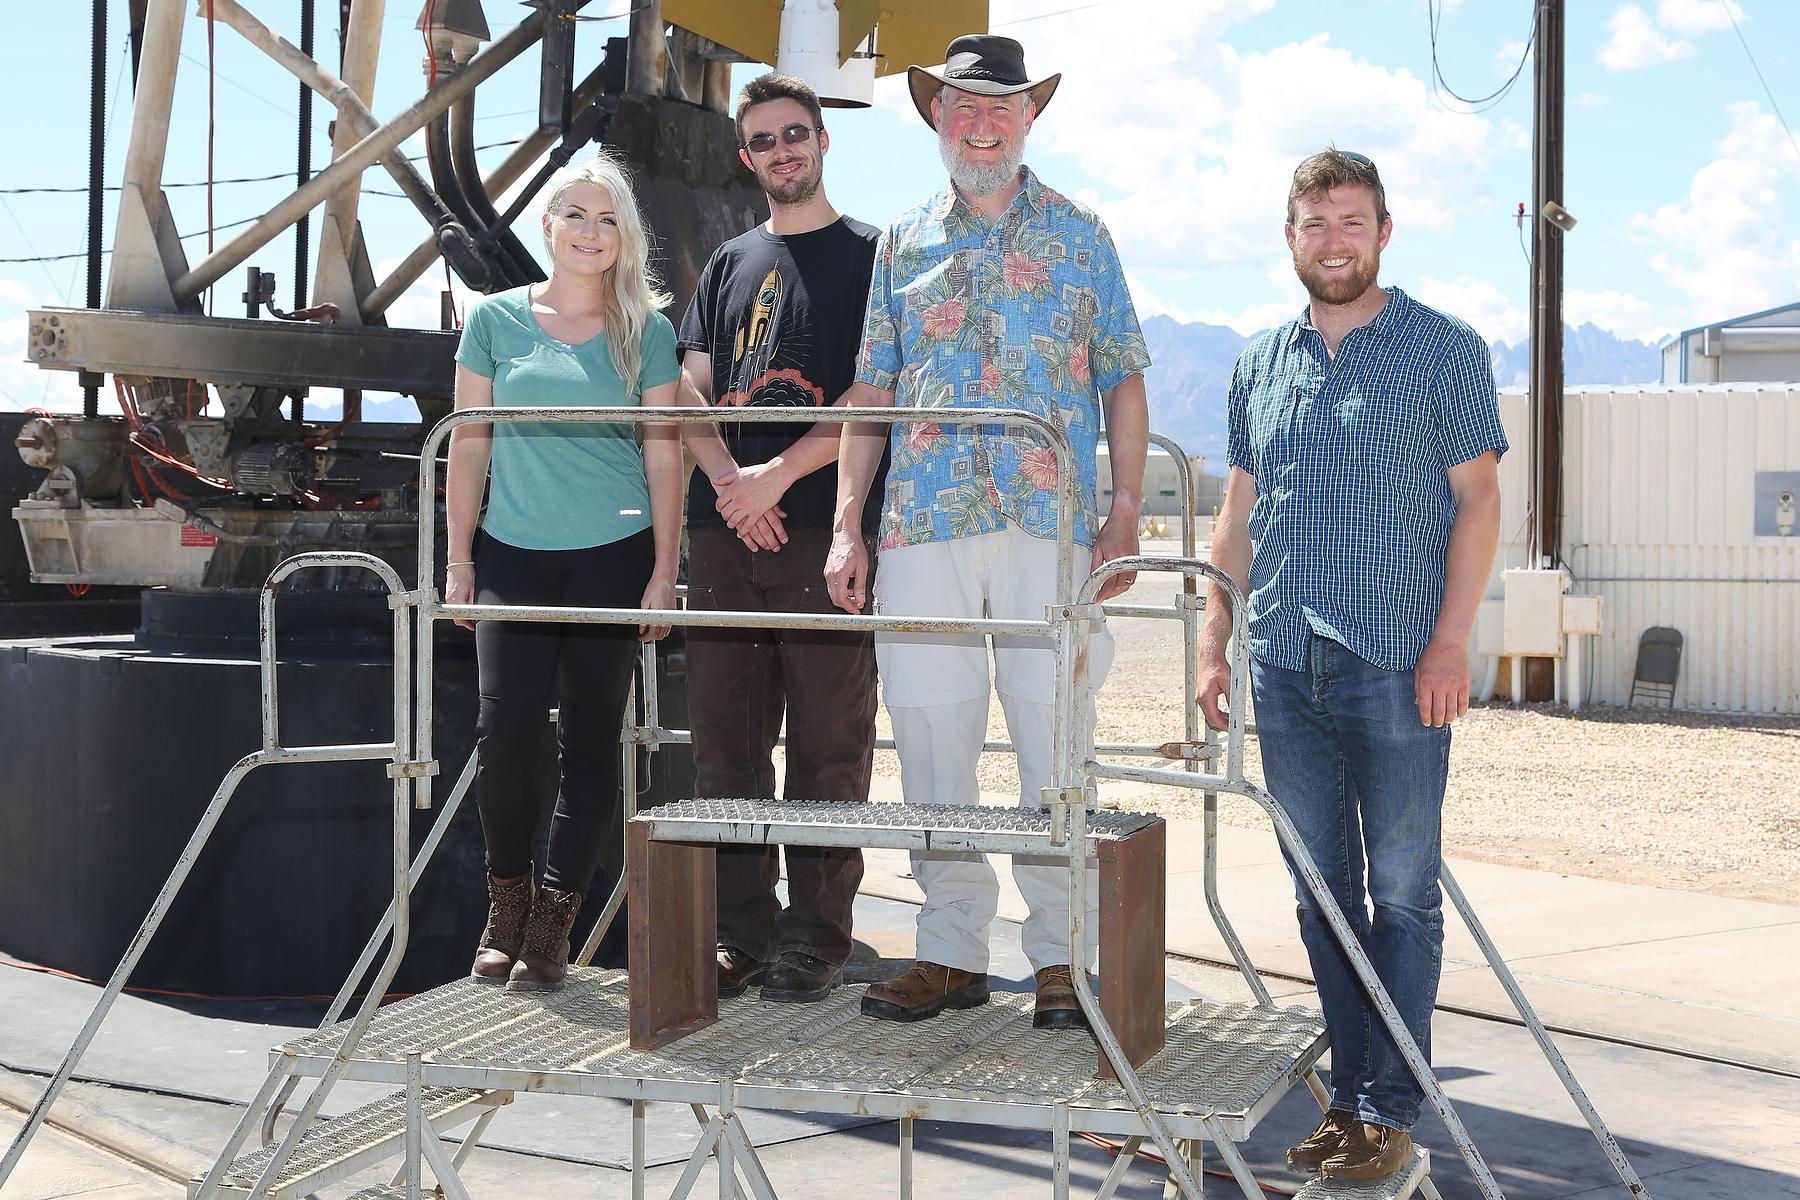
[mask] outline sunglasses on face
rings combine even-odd
[[[788,145],[797,145],[806,142],[814,132],[823,130],[822,126],[817,127],[800,124],[793,124],[785,127],[780,131],[780,141]],[[753,135],[744,144],[744,148],[753,153],[766,153],[776,146],[777,134],[764,132]]]

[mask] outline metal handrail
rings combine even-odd
[[[726,408],[619,406],[527,408],[477,407],[458,409],[439,422],[426,437],[420,451],[419,528],[417,561],[419,646],[414,689],[416,758],[431,761],[433,731],[428,715],[433,695],[434,657],[430,632],[435,621],[450,619],[538,620],[627,624],[701,625],[740,614],[702,614],[691,610],[656,611],[496,606],[446,606],[436,594],[436,497],[440,467],[437,450],[457,427],[472,423],[569,422],[636,424],[794,423],[794,410],[779,408]],[[819,421],[840,424],[934,424],[1023,426],[1036,432],[1055,455],[1058,469],[1058,599],[1066,603],[1073,589],[1075,486],[1072,443],[1067,432],[1053,420],[1023,410],[983,408],[845,407],[819,411]],[[955,621],[921,618],[910,620],[847,614],[843,617],[815,616],[796,622],[797,627],[865,631],[912,626],[931,631],[972,633],[1005,632],[1057,637],[1053,624],[1033,622]],[[422,777],[415,793],[419,807],[430,807],[430,780]],[[763,622],[767,614],[741,614]]]
[[[395,791],[394,940],[376,985],[353,1021],[353,1034],[360,1036],[405,953],[407,926],[407,840],[409,779],[402,773],[412,739],[410,698],[405,695],[411,659],[411,617],[399,579],[390,566],[374,556],[358,552],[313,552],[292,557],[279,565],[264,584],[259,606],[259,665],[263,698],[262,748],[240,759],[225,775],[79,1033],[0,1161],[0,1187],[5,1183],[98,1032],[182,888],[240,784],[256,768],[281,763],[390,759]],[[370,569],[387,584],[394,609],[395,675],[394,737],[385,743],[283,747],[279,744],[274,594],[288,574],[309,567],[347,567]],[[319,1083],[296,1130],[313,1118],[329,1087],[349,1064],[344,1059]],[[230,1157],[221,1157],[198,1194],[203,1200],[214,1193]],[[292,1131],[269,1168],[271,1173],[284,1162],[299,1134]]]

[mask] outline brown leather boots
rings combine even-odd
[[[535,889],[529,875],[508,885],[488,877],[490,904],[488,917],[471,973],[478,980],[505,984],[509,991],[554,990],[563,987],[571,948],[567,937],[584,897],[548,888]]]

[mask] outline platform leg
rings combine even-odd
[[[899,1119],[899,1200],[913,1200],[914,1117],[904,1116]]]
[[[405,1186],[406,1200],[420,1200],[422,1179],[421,1165],[423,1136],[422,1091],[422,1056],[420,1051],[412,1050],[405,1054],[405,1113],[403,1166],[406,1173]]]
[[[1220,1155],[1233,1175],[1247,1200],[1260,1200],[1264,1192],[1238,1148],[1215,1121],[1208,1120],[1206,1124]],[[1200,1166],[1196,1161],[1193,1170],[1198,1179],[1200,1172]]]
[[[630,887],[630,1043],[638,1051],[657,1049],[718,1020],[717,994],[715,848],[707,845],[652,841],[645,825],[630,826],[627,869]]]
[[[1053,1116],[1053,1155],[1052,1168],[1053,1200],[1070,1200],[1071,1158],[1069,1112],[1066,1104],[1057,1104]]]
[[[1133,1066],[1141,1065],[1164,1047],[1164,982],[1166,899],[1166,824],[1159,822],[1128,837],[1099,843],[1099,998],[1101,1010]],[[1113,1078],[1111,1064],[1101,1056],[1101,1078]]]
[[[1117,1189],[1124,1179],[1144,1140],[1143,1135],[1131,1135],[1126,1140],[1116,1156],[1114,1162],[1094,1195],[1093,1200],[1111,1200]]]
[[[646,1101],[636,1098],[632,1102],[631,1161],[632,1182],[631,1187],[632,1200],[646,1200]]]

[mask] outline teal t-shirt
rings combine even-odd
[[[519,548],[546,550],[582,549],[614,542],[649,527],[652,523],[647,482],[633,424],[539,422],[496,423],[493,427],[492,478],[484,527],[491,536]],[[640,391],[679,379],[673,327],[662,313],[652,313],[642,336],[642,370],[637,386],[628,390],[613,364],[604,332],[580,346],[561,342],[544,333],[531,311],[529,288],[523,287],[480,298],[467,315],[455,361],[493,381],[493,403],[499,407],[582,407],[638,404]]]

